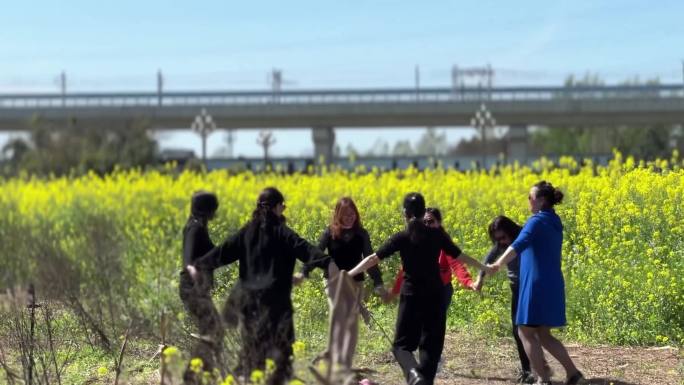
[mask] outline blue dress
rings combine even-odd
[[[564,280],[561,269],[561,251],[563,236],[563,227],[560,219],[554,210],[543,210],[529,218],[519,235],[511,246],[516,252],[520,260],[519,303],[516,318],[516,325],[560,327],[566,325]]]

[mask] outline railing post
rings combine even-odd
[[[163,102],[163,76],[160,68],[157,73],[157,91],[158,103],[158,107],[161,107]]]
[[[62,108],[66,106],[66,75],[65,71],[62,71],[60,77],[60,88],[62,104]]]
[[[416,65],[415,68],[415,75],[414,73],[415,79],[415,91],[416,101],[420,101],[420,69],[418,65]]]

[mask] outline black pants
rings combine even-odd
[[[524,349],[523,344],[518,334],[518,327],[516,323],[516,317],[518,306],[519,288],[518,284],[511,284],[511,313],[512,331],[515,341],[521,365],[521,371],[531,372],[530,363]]]
[[[416,368],[424,377],[429,385],[433,383],[443,348],[446,325],[446,316],[443,293],[436,292],[429,295],[401,295],[400,299],[393,350],[396,359],[407,378],[410,370]],[[419,362],[417,362],[413,354],[417,348],[419,352]]]
[[[454,291],[453,284],[450,282],[445,285],[444,286],[443,297],[442,297],[445,315],[448,314],[448,310],[451,304]]]
[[[289,293],[284,294],[278,291],[270,290],[243,290],[232,303],[235,304],[240,303],[240,329],[242,342],[241,346],[239,372],[247,376],[247,379],[254,369],[265,370],[266,359],[274,360],[275,369],[265,383],[269,385],[284,385],[292,375],[292,345],[295,339],[293,320],[293,311]]]
[[[210,276],[206,274],[200,274],[196,283],[186,272],[180,274],[179,294],[186,310],[190,315],[197,327],[199,334],[204,337],[208,337],[211,341],[199,340],[192,349],[192,356],[202,359],[203,363],[203,370],[211,372],[215,368],[221,366],[221,355],[223,347],[224,328],[221,321],[220,316],[214,304],[210,294],[212,285]],[[186,383],[195,383],[199,379],[191,379],[195,377],[193,372],[187,370],[184,376]]]

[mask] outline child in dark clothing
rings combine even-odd
[[[184,268],[180,275],[179,294],[186,310],[190,314],[198,329],[198,335],[193,335],[199,339],[193,351],[193,357],[198,357],[202,359],[205,371],[211,371],[219,361],[222,348],[223,330],[220,317],[211,297],[211,290],[213,286],[213,274],[209,272],[204,272],[198,276],[198,280],[193,280]],[[201,191],[194,193],[191,200],[191,213],[183,231],[183,266],[194,263],[197,259],[213,249],[214,245],[209,236],[207,225],[209,220],[213,219],[218,206],[217,197],[212,193]],[[196,382],[192,371],[186,371],[185,377],[186,383]]]
[[[536,377],[532,374],[530,363],[518,334],[518,328],[515,322],[518,304],[519,281],[520,259],[516,258],[511,261],[507,265],[511,291],[511,312],[512,334],[516,343],[518,355],[521,365],[519,372],[516,379],[517,383],[531,384],[536,382]],[[488,228],[488,233],[493,245],[491,249],[482,263],[489,264],[494,263],[499,256],[509,247],[518,236],[522,227],[509,218],[504,216],[497,216],[490,224]],[[483,286],[484,274],[480,273],[474,285],[478,290]]]

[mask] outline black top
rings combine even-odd
[[[222,244],[212,250],[194,263],[199,270],[212,270],[218,267],[232,263],[239,260],[239,277],[242,288],[250,290],[273,290],[289,297],[292,287],[292,277],[296,258],[305,263],[315,263],[325,258],[325,254],[318,248],[309,243],[283,223],[271,223],[263,226],[258,222],[253,221],[246,225]]]
[[[330,228],[328,226],[319,239],[319,248],[325,252],[327,249],[328,254],[340,270],[344,270],[348,271],[354,268],[363,258],[373,254],[370,238],[368,233],[364,228],[343,230],[340,238],[334,239]],[[374,283],[374,286],[383,286],[382,276],[379,268],[375,266],[367,270]],[[329,273],[327,267],[329,260],[325,260],[324,263],[314,266],[312,264],[304,265],[302,272],[306,277],[314,267],[320,267],[323,269],[325,278],[329,278]],[[366,274],[359,274],[352,278],[357,281],[363,281]]]
[[[520,255],[507,263],[507,274],[511,284],[517,285],[519,281],[520,261]],[[484,260],[484,264],[490,264],[495,262],[498,257],[504,253],[507,248],[499,248],[497,244],[494,245],[486,256]],[[523,228],[518,226],[513,238],[514,241],[518,236],[522,229]],[[485,274],[482,270],[479,274],[481,280]]]
[[[520,255],[507,263],[507,274],[511,284],[518,284],[519,280],[520,262]],[[499,256],[500,256],[505,252],[506,248],[500,248],[496,245],[494,245],[486,256],[484,260],[484,264],[490,264],[495,262]],[[481,271],[480,274],[479,272],[480,277],[484,277],[485,273]]]
[[[402,286],[402,295],[416,295],[421,294],[438,295],[443,288],[438,261],[441,249],[455,258],[462,254],[461,250],[453,242],[447,233],[442,229],[425,227],[421,224],[423,236],[416,240],[412,240],[409,232],[405,230],[395,234],[375,252],[380,259],[384,259],[399,251],[404,271],[405,282]]]
[[[207,226],[195,217],[190,217],[183,230],[183,269],[188,265],[193,264],[198,259],[214,248],[215,246],[209,236]]]

